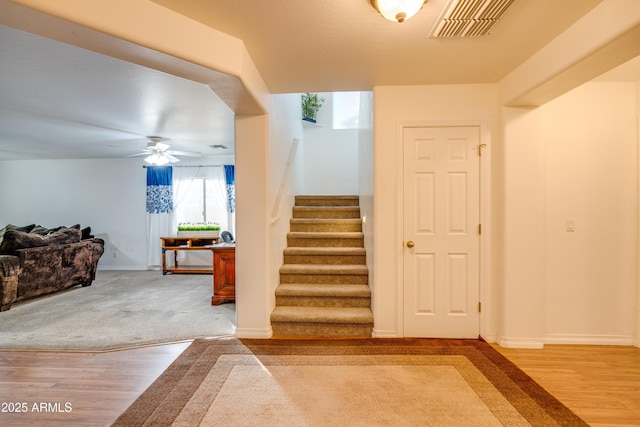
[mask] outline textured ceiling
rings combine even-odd
[[[159,4],[242,40],[270,90],[274,93],[320,92],[370,90],[377,85],[435,84],[496,82],[598,4],[602,0],[517,0],[487,37],[461,39],[430,39],[428,35],[445,6],[445,0],[429,0],[417,16],[402,24],[392,23],[382,18],[371,6],[369,0],[332,0],[312,1],[290,0],[154,0]],[[63,158],[118,158],[137,153],[145,147],[147,134],[168,137],[172,149],[202,152],[206,155],[233,153],[233,113],[207,86],[0,25],[0,160]],[[624,79],[631,75],[622,69],[609,73],[611,78]],[[209,147],[216,144],[228,145],[230,150],[216,151]],[[631,72],[632,79],[640,80],[638,65]]]
[[[252,0],[155,0],[155,2],[242,40],[271,91],[277,93],[316,91],[369,90],[376,85],[398,85],[484,83],[498,82],[504,76],[598,4],[602,0],[516,0],[488,36],[475,38],[432,39],[429,34],[447,4],[447,0],[429,0],[417,15],[401,24],[387,21],[372,7],[369,0],[333,0],[311,1],[289,0],[258,1]]]

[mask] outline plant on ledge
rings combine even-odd
[[[179,237],[190,237],[211,238],[215,238],[219,237],[220,227],[217,223],[193,223],[187,222],[185,223],[179,223],[178,228],[178,233],[177,233]]]
[[[304,120],[315,123],[317,114],[320,108],[323,104],[325,102],[325,98],[321,98],[317,93],[304,93],[301,98],[302,98],[302,116]]]
[[[220,226],[215,223],[192,223],[188,222],[186,223],[182,223],[178,224],[178,231],[220,231]]]

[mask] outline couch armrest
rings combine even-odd
[[[17,297],[17,288],[19,276],[21,269],[18,256],[9,255],[0,255],[0,311],[4,311],[10,308],[12,303],[16,301]]]

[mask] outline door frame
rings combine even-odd
[[[480,238],[480,272],[479,277],[480,301],[482,305],[479,322],[479,333],[487,342],[495,342],[497,338],[495,317],[497,289],[493,286],[492,273],[492,237],[493,233],[492,220],[492,181],[491,168],[492,146],[488,120],[464,120],[448,121],[408,120],[398,122],[396,142],[397,199],[396,203],[397,211],[396,235],[399,239],[397,248],[404,249],[404,227],[402,219],[404,215],[404,129],[412,127],[475,127],[479,128],[480,144],[484,144],[480,158],[479,184],[480,188],[480,222],[482,226],[482,232]],[[398,250],[396,262],[399,267],[396,271],[397,297],[396,306],[398,334],[404,337],[404,250]]]

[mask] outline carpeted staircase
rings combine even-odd
[[[287,238],[287,247],[284,251],[284,263],[280,270],[280,283],[276,290],[276,307],[270,316],[274,336],[371,336],[373,325],[373,315],[370,307],[371,295],[368,283],[368,271],[361,222],[358,196],[296,196],[290,228]]]

